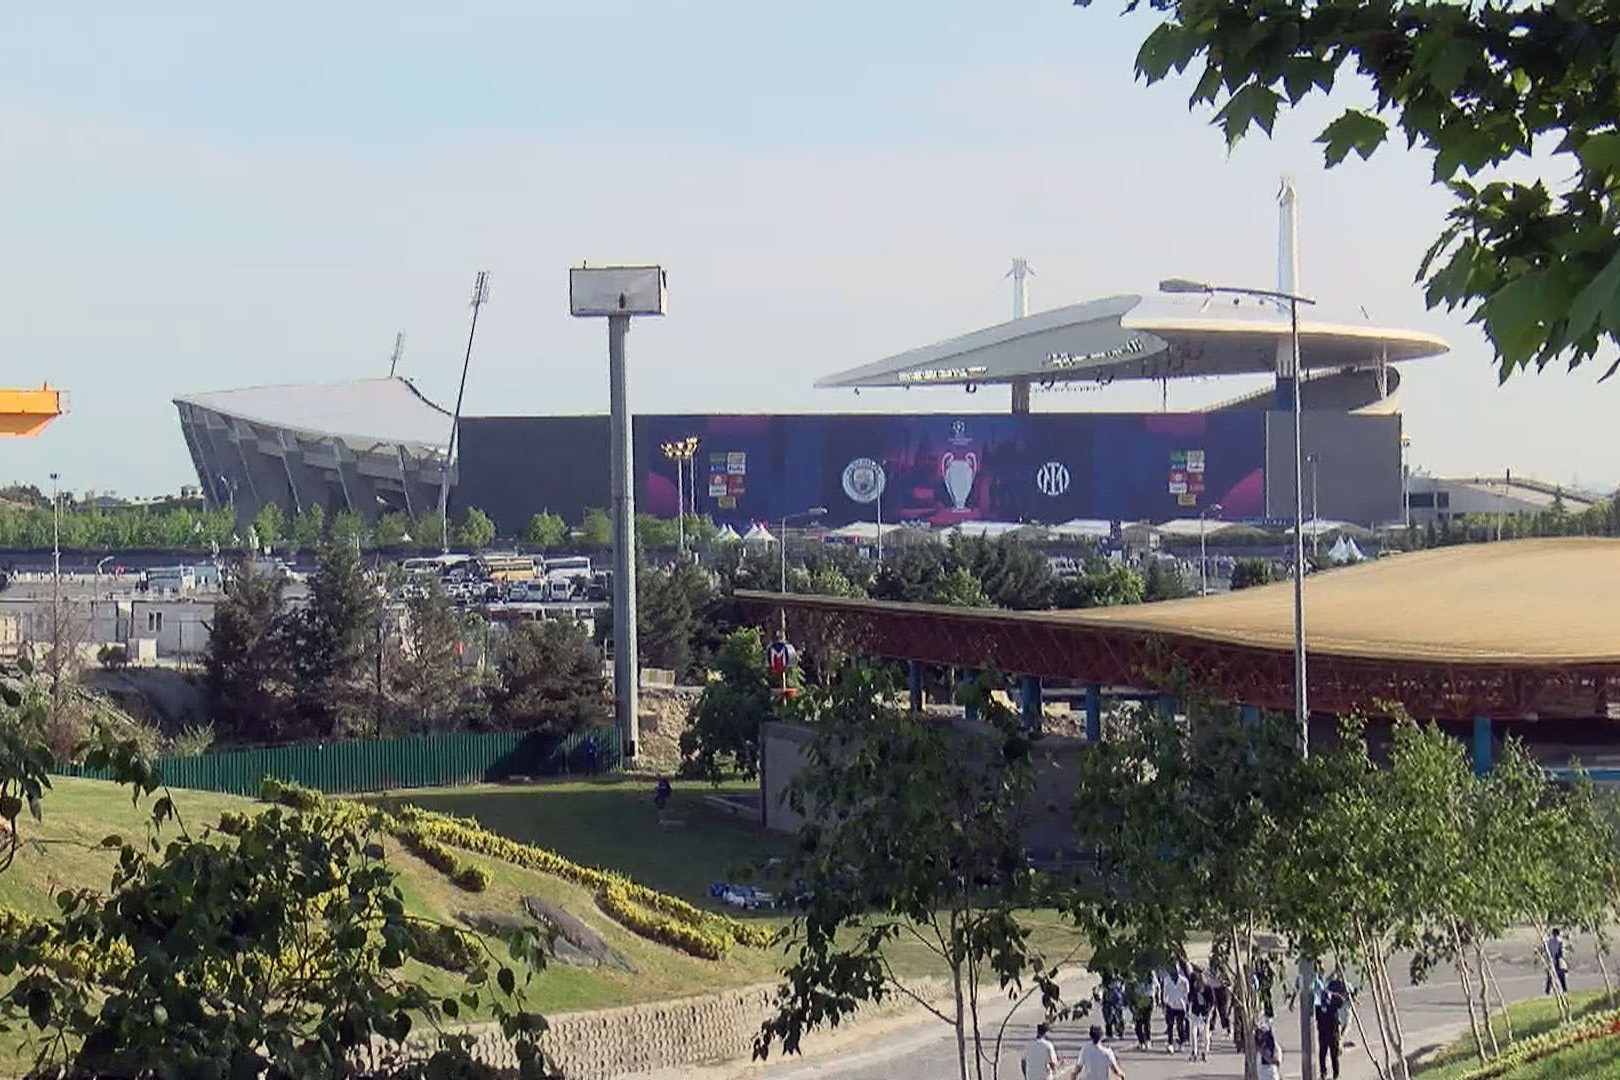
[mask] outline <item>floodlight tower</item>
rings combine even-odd
[[[488,271],[479,271],[476,277],[470,302],[472,309],[471,323],[458,390],[446,455],[441,468],[439,511],[441,522],[441,554],[449,554],[448,505],[449,475],[455,456],[460,413],[463,401],[466,380],[480,309],[489,300]],[[396,350],[401,346],[403,334],[396,341]]]
[[[1013,320],[1021,319],[1027,315],[1028,301],[1027,278],[1035,273],[1023,257],[1014,257],[1010,271],[1003,278],[1010,277],[1013,281]],[[1030,410],[1031,381],[1028,377],[1012,380],[1012,413],[1017,414],[1027,414]]]

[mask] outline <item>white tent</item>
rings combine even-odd
[[[726,524],[715,534],[714,541],[717,543],[727,544],[739,542],[742,538],[731,525]]]
[[[1187,518],[1168,521],[1158,525],[1158,530],[1164,535],[1173,537],[1196,538],[1202,533],[1206,538],[1215,536],[1222,532],[1238,527],[1236,523],[1224,521],[1213,518]]]
[[[1108,539],[1113,531],[1112,523],[1106,520],[1084,519],[1073,519],[1058,525],[1050,526],[1047,530],[1048,534],[1057,538],[1100,539]]]
[[[776,542],[776,538],[762,523],[755,523],[741,539],[744,544],[755,544],[768,545]]]
[[[949,527],[941,531],[941,535],[948,537],[955,535],[970,536],[999,537],[1010,533],[1033,528],[1027,524],[1010,522],[978,521],[965,521]]]
[[[1366,557],[1356,544],[1354,540],[1341,534],[1328,553],[1328,557],[1336,564],[1343,564],[1364,561]]]
[[[1346,539],[1346,553],[1348,561],[1353,562],[1365,561],[1366,557],[1360,549],[1353,538]]]
[[[823,535],[825,540],[859,543],[873,543],[879,535],[886,538],[905,527],[894,523],[884,523],[881,527],[875,522],[862,522],[850,523],[840,528],[830,530]]]

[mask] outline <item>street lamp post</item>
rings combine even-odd
[[[804,511],[786,515],[781,520],[781,534],[778,538],[780,553],[780,572],[779,587],[781,595],[786,597],[786,572],[787,564],[786,555],[787,529],[789,522],[796,520],[815,520],[825,515],[828,510],[824,507],[815,507]],[[786,641],[786,609],[784,604],[781,614],[781,639]]]
[[[1205,540],[1207,516],[1213,514],[1218,516],[1222,511],[1222,504],[1216,503],[1201,510],[1199,515],[1200,521],[1199,533],[1200,547],[1200,567],[1201,583],[1200,596],[1208,596],[1208,591],[1206,538]]]
[[[1303,582],[1305,574],[1303,532],[1303,468],[1301,407],[1302,371],[1298,310],[1301,304],[1314,305],[1314,300],[1290,291],[1221,286],[1182,279],[1169,279],[1160,283],[1161,290],[1168,293],[1224,293],[1252,296],[1286,302],[1289,310],[1291,372],[1294,380],[1291,405],[1293,433],[1294,614],[1295,720],[1298,751],[1302,759],[1309,757],[1309,722],[1305,641]],[[1312,1012],[1302,1004],[1315,966],[1312,958],[1302,955],[1300,963],[1301,1008],[1300,1013],[1300,1039],[1303,1079],[1312,1080],[1314,1075],[1311,1054],[1314,1038]]]
[[[685,486],[686,470],[694,458],[700,439],[694,435],[670,442],[662,443],[661,448],[666,458],[675,462],[677,474],[677,513],[678,557],[684,562],[685,551],[684,540],[684,519],[686,512],[686,490]],[[695,474],[692,484],[695,490]]]
[[[1311,511],[1312,538],[1311,542],[1313,563],[1318,555],[1319,535],[1318,500],[1317,494],[1318,490],[1317,484],[1319,456],[1313,453],[1305,457],[1310,469]]]

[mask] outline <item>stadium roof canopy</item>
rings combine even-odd
[[[1172,378],[1275,372],[1278,347],[1291,333],[1287,311],[1271,301],[1219,293],[1204,295],[1120,295],[1030,315],[824,377],[817,387],[903,387],[921,385],[1004,383],[1025,379],[1042,382]],[[1381,361],[1404,361],[1440,355],[1450,350],[1445,341],[1429,333],[1381,327],[1368,323],[1320,321],[1305,308],[1300,321],[1302,367],[1321,370],[1376,367]]]
[[[1415,716],[1441,718],[1554,716],[1593,717],[1620,710],[1620,540],[1574,537],[1451,547],[1392,557],[1311,576],[1304,590],[1312,708],[1325,713],[1377,712],[1388,702],[1402,702]],[[1155,687],[1178,669],[1222,700],[1286,709],[1292,702],[1292,586],[1286,583],[1204,598],[1084,611],[1014,612],[739,592],[748,614],[773,620],[786,607],[790,632],[800,643],[830,640],[846,651],[967,669],[983,668],[1084,682]]]
[[[388,377],[333,384],[269,386],[187,395],[175,399],[176,404],[187,404],[228,417],[313,438],[340,440],[357,449],[373,446],[404,446],[420,451],[444,453],[450,435],[450,413],[428,401],[407,379]]]

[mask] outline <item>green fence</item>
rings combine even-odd
[[[270,747],[184,757],[162,757],[156,762],[170,787],[256,796],[265,777],[273,776],[329,793],[353,793],[507,780],[516,776],[553,776],[618,770],[622,759],[619,731],[605,726],[563,738],[537,733],[445,733],[396,739]],[[70,765],[57,770],[62,775],[105,779],[101,772]]]

